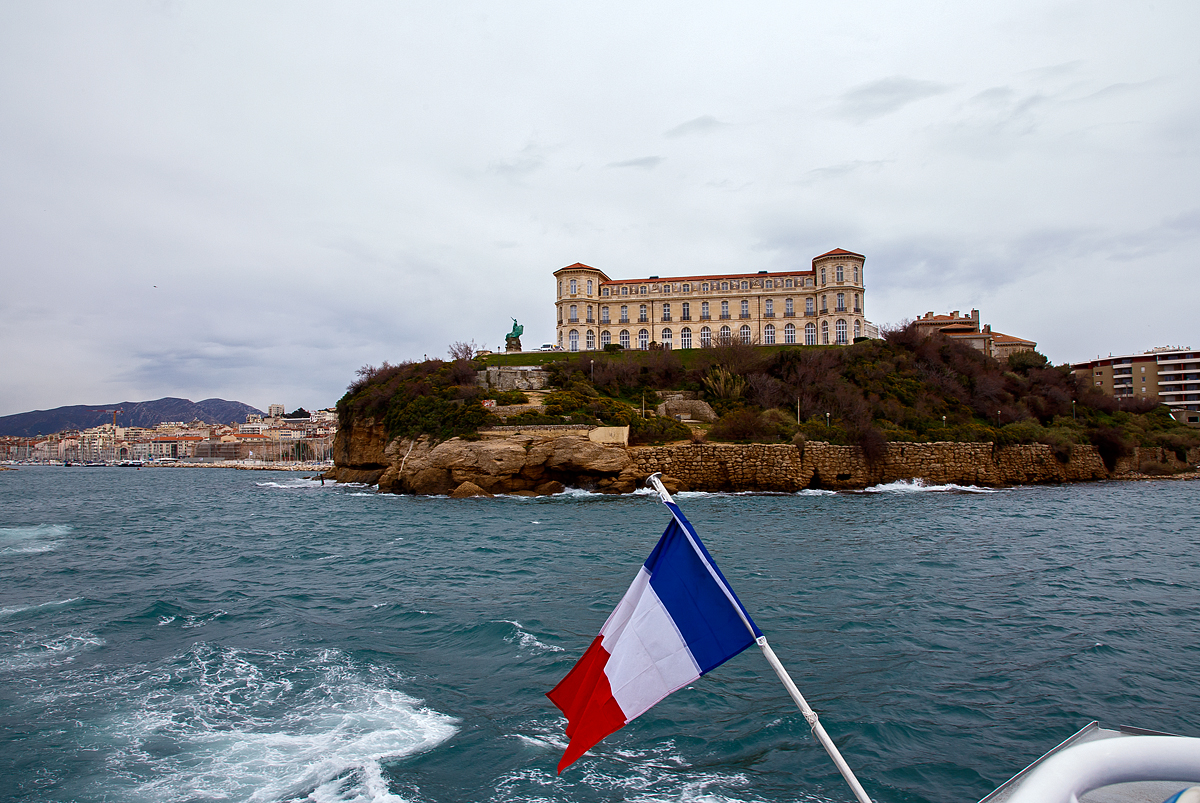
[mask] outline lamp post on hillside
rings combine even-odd
[[[595,360],[591,358],[590,362],[591,376],[591,380],[594,385],[594,366]]]
[[[1076,420],[1076,401],[1072,399],[1072,414],[1073,420]]]
[[[827,430],[830,426],[830,413],[826,411],[827,426]]]

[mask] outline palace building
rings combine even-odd
[[[843,345],[877,330],[865,319],[864,256],[837,248],[812,259],[812,269],[661,278],[611,279],[601,270],[579,263],[556,270],[557,344],[568,351],[599,350],[616,343],[626,349],[695,348],[720,343],[741,342],[758,344]]]

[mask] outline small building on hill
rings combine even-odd
[[[931,311],[913,321],[913,325],[921,335],[928,336],[938,333],[967,344],[987,355],[1004,362],[1014,353],[1036,350],[1036,342],[993,331],[990,324],[981,325],[979,309],[972,309],[969,315],[961,315],[957,309],[946,315],[935,314]]]

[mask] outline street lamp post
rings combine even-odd
[[[827,430],[830,426],[830,413],[826,411],[827,426]]]
[[[591,380],[594,384],[594,363],[595,363],[594,359],[591,359],[590,362],[591,376]]]

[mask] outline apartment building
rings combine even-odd
[[[1159,400],[1177,411],[1200,411],[1200,351],[1179,347],[1160,347],[1138,354],[1110,356],[1071,365],[1074,374],[1117,398],[1146,398]]]

